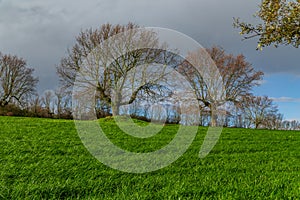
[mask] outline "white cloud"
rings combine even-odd
[[[299,102],[300,104],[300,98],[285,97],[277,97],[279,98],[274,97],[270,97],[270,99],[271,99],[275,102],[282,102],[286,103],[293,102],[297,102],[298,103]]]

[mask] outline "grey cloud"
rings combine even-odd
[[[60,59],[65,55],[67,48],[71,47],[74,42],[74,39],[81,29],[85,29],[91,27],[98,27],[102,24],[107,22],[114,23],[127,23],[131,21],[143,26],[157,26],[174,29],[190,36],[198,41],[204,46],[219,45],[229,52],[234,54],[243,53],[249,61],[258,69],[260,69],[267,73],[279,73],[283,72],[295,74],[300,74],[300,68],[296,61],[299,54],[297,50],[287,47],[282,47],[278,49],[272,48],[267,48],[260,52],[256,52],[256,39],[242,42],[237,30],[232,27],[233,17],[240,17],[245,20],[252,22],[256,22],[252,15],[258,8],[260,1],[236,0],[229,0],[225,1],[215,0],[155,0],[151,1],[145,0],[91,0],[87,1],[71,0],[42,0],[0,0],[0,51],[19,55],[27,59],[28,63],[36,69],[36,73],[40,78],[40,90],[51,89],[57,85],[57,79],[55,65],[59,64]]]

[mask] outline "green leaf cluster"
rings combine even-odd
[[[269,46],[273,44],[276,47],[280,45],[291,45],[294,47],[298,48],[300,44],[300,0],[293,1],[281,0],[263,0],[260,6],[260,10],[255,14],[255,17],[259,17],[262,21],[262,24],[255,25],[243,22],[238,18],[234,20],[234,26],[240,29],[240,34],[243,35],[245,39],[253,38],[258,36],[259,37],[257,49],[261,49],[264,47]]]

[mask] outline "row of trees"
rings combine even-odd
[[[79,91],[77,95],[81,97],[86,95],[86,99],[96,90],[95,104],[91,105],[91,110],[96,109],[98,113],[115,114],[127,114],[149,118],[154,118],[153,112],[146,110],[153,105],[157,105],[165,110],[163,115],[161,109],[157,109],[156,120],[164,119],[173,123],[194,123],[195,116],[184,120],[179,118],[180,114],[180,106],[177,105],[178,101],[174,96],[172,85],[178,86],[174,81],[167,78],[169,72],[164,67],[149,73],[148,69],[154,67],[148,64],[143,69],[140,64],[151,63],[157,63],[164,66],[169,66],[187,79],[192,88],[192,92],[198,101],[199,107],[193,112],[201,117],[200,124],[215,126],[219,125],[260,128],[279,128],[282,120],[282,115],[278,113],[278,109],[273,104],[272,100],[267,97],[254,97],[251,92],[254,86],[258,86],[262,79],[263,73],[254,69],[251,64],[246,61],[243,55],[226,54],[222,48],[214,47],[207,49],[201,49],[190,53],[183,59],[163,49],[168,49],[167,45],[161,46],[157,37],[154,32],[143,30],[134,31],[138,26],[130,23],[126,26],[105,24],[98,30],[92,30],[82,31],[76,39],[76,43],[73,48],[69,50],[69,55],[63,59],[57,70],[64,88],[71,90],[75,87]],[[194,66],[203,66],[211,61],[204,58],[207,52],[217,66],[218,72],[203,69],[202,74],[197,71]],[[128,45],[137,43],[137,46],[146,46],[150,48],[128,52]],[[220,82],[217,75],[221,75],[224,90],[218,90]],[[121,33],[121,40],[118,38],[107,42],[108,38],[112,37]],[[118,54],[122,55],[116,59],[108,56]],[[80,119],[82,114],[86,117],[85,113],[77,113]],[[207,81],[204,76],[214,77]],[[137,104],[144,109],[135,109]],[[180,96],[188,96],[187,91]],[[225,108],[229,103],[231,108]],[[115,62],[108,62],[111,58]],[[125,56],[121,54],[126,51]],[[161,49],[154,51],[151,49]],[[131,75],[134,70],[134,76]],[[86,112],[86,106],[83,111]],[[74,85],[75,80],[77,85]]]
[[[38,79],[33,76],[33,69],[29,68],[24,60],[15,56],[1,54],[0,61],[0,114],[45,117],[70,118],[74,116],[81,119],[88,119],[90,114],[96,113],[98,117],[126,114],[144,119],[161,120],[171,123],[195,124],[215,126],[219,125],[250,128],[289,129],[296,126],[282,122],[283,117],[269,97],[257,97],[252,94],[253,87],[258,86],[263,78],[263,73],[254,69],[251,64],[246,61],[243,55],[226,54],[222,48],[218,47],[203,49],[188,53],[187,57],[183,58],[168,50],[168,44],[160,44],[159,39],[154,32],[141,29],[137,25],[130,23],[126,25],[117,25],[105,24],[99,29],[82,31],[76,39],[75,45],[68,51],[68,55],[62,59],[61,63],[56,70],[61,82],[61,88],[54,91],[46,91],[42,96],[38,96],[35,89]],[[191,89],[184,92],[179,95],[173,90],[182,84],[172,80],[171,70],[181,74],[190,85]],[[189,116],[183,116],[181,102],[184,96],[187,108],[191,110]],[[217,67],[216,71],[204,67],[212,61],[204,57],[207,53]],[[188,103],[193,96],[198,104],[197,109]],[[90,97],[94,98],[92,104],[86,105],[86,100]],[[132,45],[148,48],[130,49]],[[201,72],[195,70],[195,65],[203,68]],[[76,101],[71,102],[71,93],[75,87],[72,98]],[[160,66],[155,69],[154,64]]]

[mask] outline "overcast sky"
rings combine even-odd
[[[265,83],[254,91],[259,95],[267,95],[274,98],[280,106],[280,110],[287,119],[300,119],[299,109],[300,95],[298,90],[300,83],[300,78],[299,50],[291,47],[266,48],[261,52],[256,50],[256,40],[241,41],[238,31],[232,27],[233,17],[239,17],[250,22],[256,22],[252,15],[258,10],[259,0],[228,0],[224,1],[214,0],[94,0],[0,0],[0,52],[5,53],[15,54],[26,59],[29,66],[35,68],[35,74],[40,80],[38,88],[39,92],[49,89],[54,89],[58,84],[58,79],[56,75],[56,66],[74,42],[74,38],[80,31],[91,27],[96,28],[107,22],[114,24],[118,23],[126,24],[130,21],[142,26],[161,27],[177,30],[193,38],[206,47],[214,45],[220,45],[229,53],[237,54],[242,52],[248,61],[257,69],[265,72]]]

